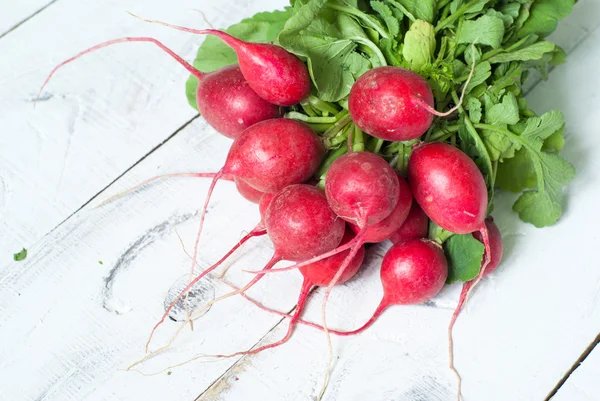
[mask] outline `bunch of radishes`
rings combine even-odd
[[[307,323],[338,335],[356,334],[369,327],[388,306],[422,303],[434,297],[444,285],[448,274],[448,266],[441,244],[427,238],[429,219],[447,231],[458,234],[473,233],[485,246],[485,256],[477,279],[465,284],[451,327],[474,284],[498,265],[503,254],[500,233],[490,217],[486,221],[488,193],[483,176],[474,161],[452,144],[440,142],[425,143],[418,140],[431,126],[434,115],[447,115],[456,108],[443,113],[435,111],[432,91],[426,80],[416,73],[399,67],[377,67],[362,75],[351,88],[347,110],[333,109],[345,116],[347,147],[328,153],[325,145],[332,139],[331,135],[319,135],[307,123],[284,117],[285,108],[305,101],[311,93],[311,81],[307,67],[299,58],[277,45],[244,42],[218,30],[194,30],[175,26],[188,32],[217,35],[237,52],[239,64],[205,74],[198,71],[157,40],[150,38],[123,38],[104,43],[87,50],[61,64],[54,70],[88,52],[118,42],[141,41],[154,43],[173,57],[199,80],[196,99],[198,110],[216,131],[234,140],[222,169],[216,173],[203,175],[213,178],[202,212],[192,263],[196,264],[198,245],[209,199],[219,178],[233,179],[242,197],[260,205],[261,222],[222,259],[193,280],[167,309],[153,331],[165,320],[171,309],[195,284],[219,265],[239,246],[253,236],[267,234],[275,246],[273,257],[244,287],[214,300],[203,308],[232,295],[242,294],[269,271],[298,269],[304,277],[297,308],[291,318],[286,336],[279,341],[244,353],[255,353],[281,344],[288,340],[300,318],[309,290],[314,286],[327,287],[323,305],[323,326]],[[370,320],[362,327],[351,332],[329,331],[325,319],[325,305],[332,287],[348,280],[359,270],[365,253],[364,244],[382,242],[389,239],[394,243],[383,258],[380,275],[384,292],[383,299]],[[355,140],[363,131],[381,141],[399,142],[412,149],[404,177],[376,152],[357,151]],[[272,269],[281,259],[298,263],[284,269]]]

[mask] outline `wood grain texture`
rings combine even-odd
[[[558,391],[551,401],[594,401],[600,398],[600,383],[598,383],[598,375],[600,371],[600,348],[596,347],[588,356],[580,366],[574,372],[563,386]]]
[[[193,60],[202,37],[142,22],[125,13],[131,11],[146,16],[199,27],[206,27],[196,1],[186,0],[168,3],[133,0],[120,1],[112,0],[95,1],[60,0],[0,40],[0,52],[10,55],[11,62],[0,64],[0,119],[2,126],[0,137],[0,272],[18,249],[32,245],[195,115],[195,111],[187,104],[184,88],[188,73],[173,60],[151,44],[128,43],[101,50],[85,57],[59,71],[43,92],[35,110],[33,101],[45,77],[56,64],[92,45],[117,37],[147,35],[156,37],[188,60]],[[243,0],[206,3],[201,7],[208,20],[216,26],[227,26],[266,7],[273,9],[286,2],[282,0],[254,4]]]
[[[0,337],[6,340],[0,344],[1,400],[158,400],[192,400],[231,367],[236,359],[195,364],[150,378],[131,372],[117,371],[143,355],[143,345],[152,326],[162,314],[164,297],[173,283],[189,272],[190,261],[180,248],[175,229],[190,247],[197,227],[197,211],[208,186],[207,180],[189,179],[173,179],[150,187],[131,196],[97,209],[90,205],[68,220],[30,249],[30,258],[9,270],[0,281]],[[195,332],[185,331],[173,352],[151,361],[143,369],[148,372],[178,361],[198,350],[211,353],[250,348],[279,321],[278,317],[263,313],[251,304],[233,299],[215,306],[195,323]],[[216,169],[225,155],[228,140],[212,133],[203,121],[197,120],[118,182],[114,189],[118,190],[162,171]],[[200,261],[205,266],[219,257],[238,240],[242,231],[251,229],[257,222],[257,207],[239,198],[232,182],[225,182],[218,186],[206,225]],[[244,258],[242,262],[231,269],[228,279],[239,285],[250,279],[251,275],[239,272],[241,267],[258,268],[267,261],[272,250],[264,239],[256,239],[232,259]],[[265,301],[264,284],[276,286],[267,294],[279,306],[291,309],[296,298],[290,289],[300,286],[300,277],[294,274],[269,278],[250,293]],[[165,342],[178,324],[168,320],[155,339],[156,346]],[[229,287],[211,278],[216,296],[229,291]]]
[[[92,208],[101,200],[154,175],[180,171],[217,171],[225,157],[228,140],[217,135],[199,118],[133,168],[94,201],[58,226],[65,218],[194,115],[182,95],[186,73],[154,49],[108,49],[74,65],[48,87],[52,97],[31,111],[31,100],[49,67],[88,45],[126,34],[155,34],[191,61],[199,39],[120,16],[123,8],[154,18],[200,26],[204,23],[187,2],[165,5],[152,2],[80,2],[61,0],[0,41],[0,49],[15,55],[14,67],[2,65],[0,120],[9,128],[0,135],[0,239],[2,256],[25,244],[31,249],[27,261],[0,265],[0,372],[0,401],[217,400],[306,400],[317,395],[325,363],[326,344],[323,333],[302,326],[287,345],[255,356],[216,361],[198,361],[152,378],[118,370],[141,356],[147,334],[164,309],[164,299],[173,283],[189,272],[190,262],[179,246],[176,230],[190,247],[198,220],[197,213],[208,187],[207,179],[167,179],[99,209]],[[464,378],[465,401],[542,400],[600,329],[600,274],[591,256],[598,237],[593,228],[600,222],[596,211],[600,190],[597,174],[600,149],[596,139],[600,101],[595,93],[600,84],[594,67],[600,62],[598,2],[580,1],[579,20],[570,18],[556,35],[574,38],[570,60],[533,89],[528,99],[535,110],[564,109],[568,124],[565,156],[576,164],[579,174],[570,188],[567,214],[556,227],[539,230],[519,222],[510,209],[512,196],[500,196],[494,214],[506,241],[507,255],[502,267],[480,286],[456,326],[456,362]],[[334,339],[335,365],[325,400],[445,401],[453,398],[455,382],[447,368],[446,327],[457,298],[458,287],[448,287],[428,305],[390,308],[370,330],[352,339]],[[287,324],[236,297],[218,304],[195,322],[195,331],[185,330],[174,349],[143,365],[148,373],[198,353],[233,352],[281,338]],[[218,184],[209,212],[200,257],[203,267],[218,258],[259,220],[256,207],[240,199],[231,183]],[[372,313],[381,295],[377,267],[385,247],[374,248],[361,275],[332,292],[328,313],[331,327],[356,328]],[[266,277],[250,294],[266,304],[287,311],[293,308],[301,280],[296,271]],[[256,11],[276,8],[282,1],[237,1],[201,3],[210,21],[233,22]],[[260,267],[273,251],[265,239],[255,239],[236,254],[227,279],[238,285],[251,278],[239,269]],[[318,322],[322,290],[312,294],[305,316]],[[212,277],[207,283],[207,297],[230,291],[224,282]],[[156,344],[163,344],[178,325],[168,320],[156,337]],[[61,18],[70,20],[63,28],[45,32],[43,26],[60,24]]]
[[[20,1],[4,0],[0,0],[0,10],[3,10],[0,14],[0,37],[21,24],[43,9],[57,0],[26,0]]]

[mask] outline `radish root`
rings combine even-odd
[[[350,253],[348,254],[333,278],[327,287],[325,293],[323,300],[321,313],[322,317],[322,324],[327,339],[328,347],[328,360],[324,376],[323,384],[318,397],[317,400],[320,401],[324,395],[329,381],[329,377],[333,361],[333,350],[329,328],[328,329],[326,318],[326,308],[328,299],[332,289],[335,286],[346,269],[350,264],[358,252],[362,245],[362,241],[367,231],[366,219],[365,218],[363,226],[364,227],[358,235],[351,241],[348,243],[354,243],[355,245]]]
[[[485,253],[484,260],[479,273],[475,279],[464,283],[460,294],[457,306],[452,316],[448,329],[448,341],[449,363],[449,367],[457,377],[457,400],[461,401],[461,391],[462,379],[454,364],[453,337],[453,328],[462,308],[467,302],[472,291],[483,277],[487,267],[491,260],[491,250],[488,230],[484,222],[484,226],[480,229],[485,249]]]

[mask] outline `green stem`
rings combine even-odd
[[[384,142],[385,141],[381,139],[377,139],[375,143],[374,150],[373,148],[373,153],[379,153]]]
[[[335,136],[341,130],[345,128],[346,124],[348,124],[351,120],[349,115],[347,111],[344,110],[334,117],[338,118],[337,122],[329,129],[325,132],[323,136],[326,138],[331,138]],[[344,117],[339,118],[341,114]]]
[[[387,66],[387,61],[384,55],[378,47],[372,42],[371,41],[361,37],[355,36],[348,38],[351,40],[364,45],[368,47],[376,54],[381,66]]]
[[[317,114],[309,104],[305,102],[302,102],[301,105],[305,113],[310,117],[316,117],[317,115]]]
[[[361,11],[357,9],[352,7],[344,6],[337,4],[331,4],[331,3],[326,6],[331,9],[343,12],[347,14],[356,16],[358,18],[366,25],[377,31],[381,37],[389,39],[390,37],[384,28],[378,23],[377,23],[366,14]]]
[[[426,142],[430,142],[439,141],[441,137],[442,138],[444,137],[448,137],[448,133],[450,135],[459,131],[459,125],[454,125],[452,126],[445,127],[439,130],[435,131],[425,139]]]
[[[309,123],[309,125],[313,130],[314,131],[318,133],[323,133],[330,129],[332,125],[330,124],[322,124],[324,123],[313,124]]]
[[[332,114],[332,115],[336,115],[339,111],[339,110],[334,104],[324,101],[313,95],[308,96],[308,102],[313,108],[322,112],[328,112]]]
[[[491,176],[493,173],[493,169],[489,155],[485,146],[475,127],[463,108],[462,104],[459,103],[459,99],[456,91],[452,91],[452,97],[455,103],[459,105],[459,112],[464,114],[464,122],[467,129],[473,140],[477,143],[476,148],[486,152],[485,157],[483,157],[488,172]],[[490,177],[490,192],[493,191],[492,183],[495,182],[495,177]]]
[[[363,132],[359,127],[355,125],[354,127],[353,140],[353,151],[356,152],[360,152],[365,150],[364,141],[364,136]]]
[[[456,10],[456,12],[441,21],[436,25],[435,30],[436,33],[443,29],[460,17],[470,8],[482,0],[472,0]]]
[[[284,117],[289,119],[293,119],[309,123],[336,123],[337,121],[335,116],[329,117],[311,117],[301,113],[297,112],[287,112]]]

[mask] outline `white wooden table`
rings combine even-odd
[[[190,61],[203,38],[140,22],[124,11],[196,27],[206,26],[198,8],[219,28],[259,11],[282,7],[286,0],[160,1],[124,0],[0,0],[0,401],[201,400],[311,400],[318,392],[325,363],[326,343],[323,333],[301,326],[288,344],[255,356],[194,363],[153,377],[118,370],[140,357],[149,330],[162,313],[165,295],[172,283],[189,272],[189,260],[180,248],[176,229],[190,248],[198,220],[197,212],[208,186],[207,180],[177,179],[165,181],[97,210],[99,201],[153,175],[169,172],[216,171],[225,158],[228,141],[211,130],[187,104],[183,93],[187,72],[151,45],[125,43],[87,56],[57,74],[34,111],[32,101],[50,68],[83,48],[115,37],[143,35],[157,37]],[[541,230],[518,222],[510,210],[512,195],[499,196],[495,215],[508,249],[502,267],[482,284],[455,328],[456,363],[464,378],[464,400],[544,400],[552,393],[560,401],[600,400],[600,347],[592,350],[577,370],[578,363],[600,333],[600,268],[594,253],[598,243],[600,187],[600,75],[600,0],[581,0],[552,37],[570,53],[568,63],[553,70],[548,81],[533,84],[527,99],[539,113],[555,107],[565,112],[568,128],[565,156],[575,164],[579,173],[569,189],[568,210],[558,225]],[[459,291],[456,286],[445,289],[430,306],[392,307],[363,335],[345,339],[334,338],[335,364],[325,401],[453,400],[456,380],[447,368],[446,327]],[[148,373],[197,353],[233,352],[279,338],[288,324],[236,296],[219,304],[195,322],[195,331],[185,330],[171,351],[143,366]],[[258,221],[256,208],[238,197],[231,183],[222,183],[216,191],[202,241],[201,265],[208,266]],[[331,294],[328,322],[335,327],[355,328],[371,314],[381,295],[376,251],[359,277]],[[267,277],[249,293],[269,306],[291,311],[301,282],[296,272]],[[272,250],[265,240],[256,240],[243,248],[226,279],[238,285],[249,279],[240,268],[264,263]],[[321,292],[316,292],[304,316],[319,320]],[[224,281],[211,276],[207,294],[230,291]],[[158,344],[167,340],[178,324],[169,320],[155,338]],[[26,246],[30,254],[24,262],[12,262],[12,253]]]

